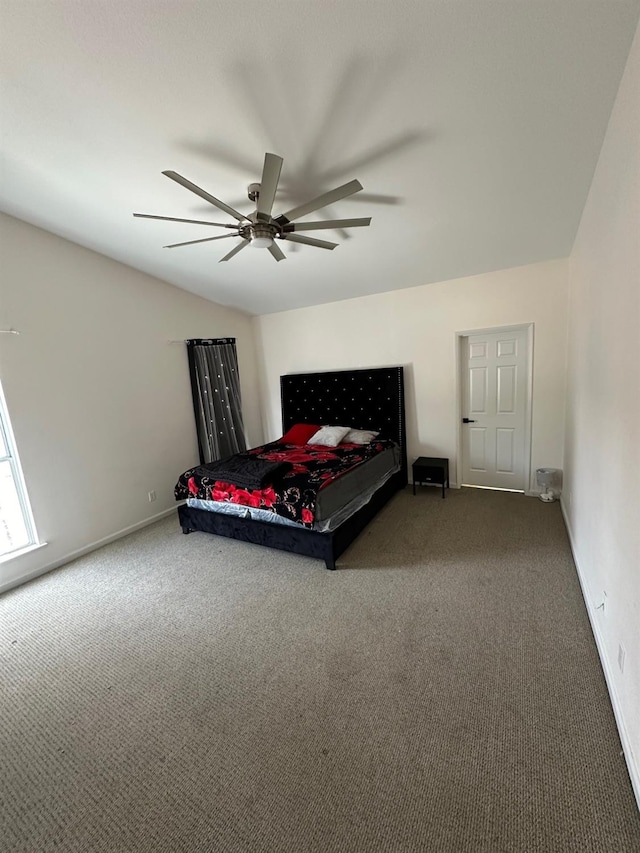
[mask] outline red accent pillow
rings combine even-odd
[[[279,441],[279,443],[298,445],[305,445],[308,441],[320,428],[320,426],[303,423],[293,425],[290,429]]]

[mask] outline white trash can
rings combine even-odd
[[[536,478],[537,484],[540,490],[539,498],[544,502],[552,502],[559,498],[561,493],[562,481],[562,470],[554,468],[540,468],[536,470]]]

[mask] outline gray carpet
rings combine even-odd
[[[339,571],[330,572],[318,561],[200,534],[182,535],[173,516],[0,597],[0,664],[2,668],[0,811],[3,850],[78,853],[217,851],[264,853],[480,853],[637,853],[640,849],[640,822],[558,506],[511,494],[452,489],[442,501],[436,488],[398,494],[339,561]]]

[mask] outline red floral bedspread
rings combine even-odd
[[[290,445],[273,442],[246,452],[269,461],[290,463],[292,469],[277,481],[263,489],[247,490],[213,478],[197,467],[186,471],[180,477],[174,491],[176,500],[195,498],[233,503],[269,510],[276,514],[310,528],[314,523],[317,492],[349,471],[393,445],[391,441],[384,439],[366,445],[342,444],[335,448],[312,445]]]

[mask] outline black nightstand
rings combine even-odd
[[[426,457],[420,457],[414,461],[412,467],[413,489],[413,494],[416,494],[415,488],[417,483],[421,484],[426,483],[435,483],[442,486],[442,497],[444,500],[445,494],[445,486],[449,488],[449,478],[448,459],[444,458]]]

